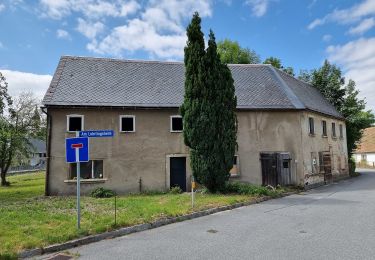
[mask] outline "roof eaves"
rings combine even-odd
[[[60,59],[58,66],[52,79],[48,89],[43,99],[42,104],[46,105],[45,104],[51,101],[55,91],[60,79],[66,63],[67,59],[64,55]]]

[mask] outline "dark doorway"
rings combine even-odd
[[[275,187],[279,184],[285,186],[283,185],[288,185],[292,184],[291,173],[291,158],[289,152],[271,152],[267,153],[261,153],[260,156],[262,172],[262,184],[266,186],[269,185]]]
[[[181,188],[185,193],[186,189],[186,157],[171,157],[170,160],[170,186],[171,188],[177,186]]]
[[[266,185],[270,185],[274,187],[277,186],[278,182],[277,165],[277,154],[275,153],[261,153],[260,156],[262,172],[262,184],[266,186]]]

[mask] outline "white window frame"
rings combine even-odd
[[[179,133],[183,132],[184,127],[182,130],[173,130],[172,125],[173,127],[172,122],[173,118],[181,118],[182,120],[182,116],[180,115],[171,115],[170,118],[170,132],[173,133]]]
[[[119,118],[119,132],[122,133],[132,133],[136,132],[136,116],[134,115],[120,115]],[[132,118],[133,120],[133,131],[122,131],[122,118]]]
[[[69,131],[70,122],[70,118],[73,117],[80,117],[81,119],[81,131],[84,131],[84,115],[74,114],[69,114],[71,115],[67,115],[67,125],[66,123],[67,128],[67,132],[71,133],[75,133],[77,131]]]

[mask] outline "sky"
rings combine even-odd
[[[211,28],[214,32],[217,40],[228,39],[236,41],[242,46],[256,51],[262,59],[272,56],[280,58],[284,66],[292,66],[297,74],[301,70],[319,68],[326,59],[342,68],[346,78],[355,80],[363,98],[367,100],[367,108],[375,110],[375,0],[189,0],[26,0],[0,0],[0,71],[7,79],[10,95],[17,95],[23,91],[33,91],[38,98],[42,98],[48,87],[61,55],[68,55],[155,60],[183,60],[183,49],[186,43],[186,35],[185,31],[194,11],[198,11],[202,19],[202,29],[206,36]]]

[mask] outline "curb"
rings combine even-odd
[[[283,197],[298,193],[298,192],[288,192],[275,197],[265,196],[251,201],[238,203],[231,205],[223,206],[200,211],[195,212],[188,214],[176,217],[157,220],[153,222],[122,228],[115,230],[99,234],[92,235],[80,238],[62,243],[34,249],[24,251],[18,254],[18,258],[28,258],[50,253],[61,251],[88,244],[106,239],[114,238],[130,234],[155,228],[174,223],[180,222],[205,216],[224,211],[231,210],[237,208],[259,203],[269,200]]]

